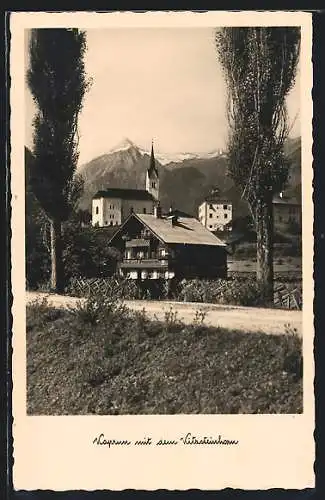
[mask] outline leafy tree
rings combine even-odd
[[[282,27],[263,28],[259,27],[233,28],[221,28],[216,35],[216,42],[218,54],[225,76],[228,93],[228,116],[230,129],[228,146],[229,162],[229,171],[236,184],[241,187],[243,196],[248,202],[257,232],[257,280],[263,286],[267,301],[273,301],[273,209],[272,202],[274,194],[282,190],[287,181],[289,164],[284,154],[283,147],[289,133],[286,106],[286,96],[294,85],[300,49],[300,28]]]
[[[113,275],[116,270],[117,263],[120,259],[120,253],[115,248],[107,246],[108,237],[106,228],[95,228],[91,226],[85,227],[81,227],[81,222],[78,226],[73,217],[65,226],[64,238],[65,244],[63,255],[63,260],[65,267],[66,276],[69,278],[82,276],[86,278],[103,277],[107,277]]]
[[[34,121],[34,145],[33,149],[34,161],[30,180],[33,192],[50,221],[51,231],[51,288],[61,292],[64,287],[64,271],[62,261],[62,222],[68,219],[83,189],[83,179],[76,174],[78,155],[78,116],[81,110],[84,96],[89,87],[90,82],[86,77],[84,63],[86,44],[85,33],[75,29],[34,29],[31,34],[29,47],[30,65],[27,74],[27,81],[37,108],[37,112]]]
[[[31,188],[30,181],[30,175],[34,159],[30,151],[25,147],[25,185],[26,189],[25,204],[26,249],[26,273],[27,287],[34,289],[43,284],[48,282],[50,266],[49,252],[47,245],[46,231],[48,224],[48,219],[35,196]]]

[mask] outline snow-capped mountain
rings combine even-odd
[[[167,208],[172,205],[186,212],[196,215],[198,205],[209,192],[214,185],[218,185],[220,190],[224,192],[231,188],[233,184],[226,174],[226,162],[224,156],[217,151],[203,154],[195,153],[186,153],[166,154],[158,153],[154,146],[155,152],[156,166],[159,172],[160,184],[160,199],[163,206]],[[92,196],[99,190],[109,187],[114,188],[122,187],[144,189],[146,172],[149,166],[151,152],[142,147],[137,145],[131,139],[125,138],[106,153],[96,158],[84,165],[79,169],[85,180],[85,190],[81,200],[80,207],[90,209]]]
[[[172,205],[185,212],[197,215],[197,207],[210,192],[213,187],[217,186],[222,196],[229,197],[234,204],[234,209],[244,216],[247,211],[247,207],[241,197],[239,188],[235,186],[232,180],[227,174],[227,166],[225,154],[219,150],[206,153],[184,153],[163,155],[155,150],[156,165],[159,173],[160,183],[160,199],[163,207],[167,209]],[[99,190],[109,188],[131,188],[144,189],[146,172],[148,168],[150,159],[150,151],[138,146],[130,139],[125,138],[121,142],[104,154],[94,159],[81,167],[79,171],[85,179],[85,190],[80,202],[81,208],[90,209],[92,196]],[[300,143],[298,139],[291,142],[287,155],[294,158],[294,166],[291,171],[291,182],[294,187],[300,183]]]
[[[223,151],[221,149],[217,149],[209,152],[188,152],[162,153],[156,150],[155,151],[155,157],[161,165],[167,165],[171,163],[180,163],[185,160],[202,159],[206,159],[215,157],[223,155]],[[150,155],[151,151],[144,148],[136,145],[133,141],[128,138],[123,138],[119,143],[109,150],[107,154],[111,154],[129,150],[135,150],[139,151],[143,155]]]
[[[161,164],[167,166],[172,163],[181,163],[186,160],[205,159],[213,158],[218,156],[222,156],[223,154],[222,150],[215,150],[215,151],[204,153],[163,153],[155,152],[155,156]],[[148,153],[144,150],[140,150],[144,153]]]
[[[123,138],[120,142],[108,151],[109,154],[116,153],[116,152],[125,151],[129,149],[137,149],[139,150],[138,146],[135,145],[131,140],[127,138]]]

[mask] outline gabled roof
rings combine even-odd
[[[158,239],[167,244],[184,244],[191,245],[226,246],[221,240],[209,231],[196,219],[192,217],[178,217],[176,222],[173,226],[171,219],[164,217],[158,218],[154,215],[146,214],[131,214],[121,227],[119,231],[114,236],[109,243],[119,234],[123,232],[123,228],[132,217],[134,217],[145,225]]]
[[[223,204],[232,205],[232,201],[230,199],[224,198],[217,198],[212,196],[208,196],[201,202],[200,206],[205,203],[218,204]]]
[[[153,201],[154,201],[154,198],[148,191],[139,189],[112,188],[111,188],[106,189],[98,191],[93,197],[93,199],[108,198],[119,198],[127,200]]]

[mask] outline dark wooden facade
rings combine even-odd
[[[179,279],[188,278],[204,278],[227,277],[227,252],[224,246],[201,244],[177,243],[165,242],[162,238],[134,216],[128,219],[117,234],[113,238],[110,244],[121,251],[123,258],[119,265],[119,274],[132,279],[156,279],[163,278],[168,279],[175,278]]]

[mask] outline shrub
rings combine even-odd
[[[221,292],[219,300],[221,304],[230,304],[244,306],[261,306],[265,305],[265,298],[264,294],[263,289],[255,280],[251,279],[246,279],[245,281],[241,281],[233,280],[229,287],[225,287]]]
[[[46,327],[49,322],[53,323],[59,319],[64,317],[64,311],[60,309],[55,308],[49,305],[48,300],[45,298],[41,300],[37,299],[29,303],[27,309],[27,329],[42,328]]]
[[[76,276],[82,276],[87,278],[112,276],[116,271],[117,262],[120,260],[120,254],[117,249],[107,246],[107,234],[104,229],[89,227],[82,227],[73,221],[66,223],[64,231],[64,246],[63,259],[67,280]]]
[[[163,321],[164,329],[168,332],[175,332],[180,331],[183,327],[184,326],[182,320],[179,318],[177,310],[176,312],[171,306],[168,311],[165,312],[164,317],[164,323]]]
[[[193,325],[196,326],[203,325],[207,316],[207,311],[203,309],[199,309],[195,311],[195,312],[193,320]]]
[[[221,291],[224,287],[229,285],[229,281],[223,279],[211,280],[199,280],[201,279],[185,280],[185,279],[181,281],[177,298],[179,300],[191,302],[206,302],[210,303],[217,302]]]
[[[256,306],[265,305],[264,296],[262,288],[258,285],[255,279],[251,278],[238,278],[240,277],[226,280],[222,279],[212,280],[183,280],[180,284],[180,291],[177,299],[192,302],[201,302],[212,303],[229,304],[247,306]]]
[[[111,323],[113,319],[120,319],[127,315],[128,310],[123,302],[119,297],[111,295],[112,296],[105,296],[100,293],[92,293],[83,301],[78,301],[76,305],[69,307],[70,312],[76,317],[76,319],[82,323],[94,325],[100,322],[105,323],[109,320]]]

